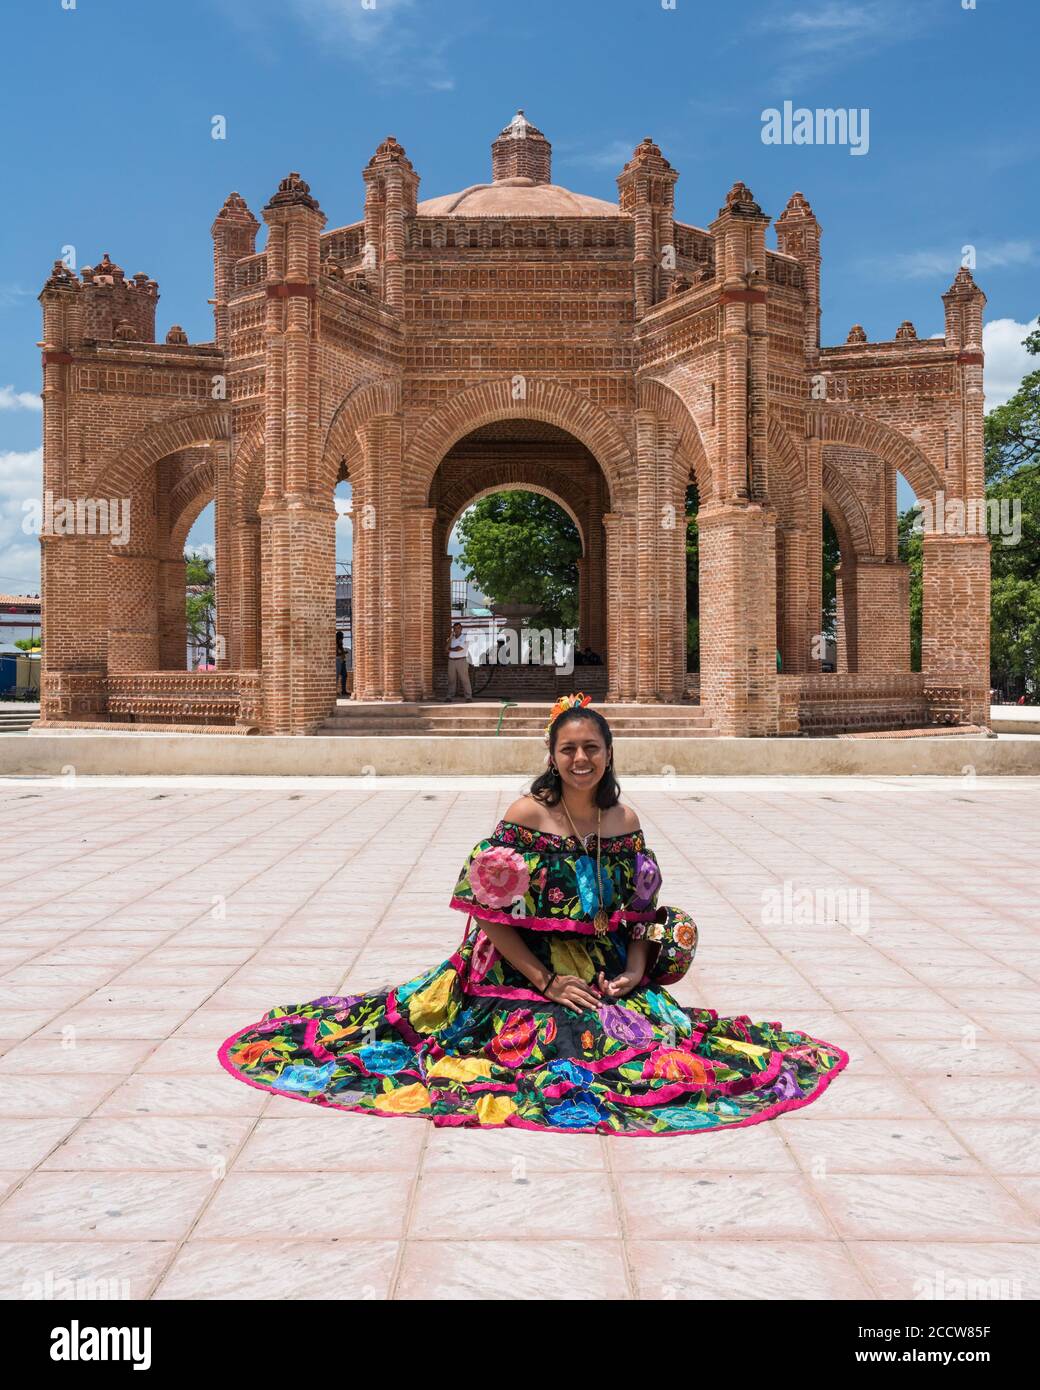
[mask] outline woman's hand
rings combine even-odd
[[[609,1000],[624,997],[637,987],[642,977],[642,972],[626,969],[611,980],[607,980],[602,970],[599,972],[598,983],[602,995]]]
[[[598,1009],[601,999],[590,984],[573,975],[557,975],[544,992],[549,1001],[563,1005],[575,1013]]]

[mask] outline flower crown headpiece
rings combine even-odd
[[[577,692],[572,694],[561,696],[552,707],[549,718],[544,730],[544,743],[548,748],[550,740],[550,730],[555,720],[568,709],[591,706],[592,697],[582,692]]]

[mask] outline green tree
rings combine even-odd
[[[21,650],[27,652],[37,651],[41,649],[41,641],[39,637],[30,637],[26,638],[15,639],[14,645]]]
[[[985,417],[985,474],[987,483],[1002,481],[1016,474],[1024,467],[1036,467],[1040,462],[1040,367],[1024,376],[1016,393],[1004,404],[991,410]],[[1040,354],[1040,329],[1027,336],[1023,343],[1031,354]]]
[[[566,629],[578,627],[578,559],[582,553],[579,532],[567,512],[542,494],[509,490],[483,497],[464,513],[456,527],[462,545],[457,559],[465,574],[492,602],[538,604],[537,625]]]
[[[211,643],[215,595],[214,591],[215,579],[212,559],[195,552],[185,554],[186,574],[186,622],[188,635],[195,646],[205,647],[208,665],[212,662]]]
[[[917,672],[921,670],[923,567],[922,533],[914,527],[921,510],[916,504],[900,513],[898,519],[898,558],[909,565],[909,586],[911,670]]]
[[[1003,534],[991,539],[991,683],[1009,694],[1019,691],[1035,694],[1040,686],[1040,367],[1026,374],[1015,394],[1003,405],[990,410],[985,419],[985,465],[987,499],[1006,504],[1012,521],[1019,507],[1021,532],[1017,543],[1005,544]],[[1040,355],[1040,329],[1029,334],[1023,342],[1032,356]]]

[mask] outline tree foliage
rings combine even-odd
[[[923,615],[922,597],[923,593],[923,553],[921,532],[914,527],[921,509],[915,504],[898,515],[898,558],[909,565],[909,589],[911,661],[910,670],[917,672],[921,670]]]
[[[196,552],[185,555],[186,573],[186,624],[189,637],[194,644],[208,646],[211,630],[215,605],[215,584],[213,560]]]
[[[1018,390],[1006,403],[991,410],[985,417],[985,472],[987,501],[1007,502],[1013,516],[1016,503],[1021,509],[1021,534],[1016,543],[1005,544],[1003,535],[991,536],[991,685],[1009,695],[1040,692],[1040,368],[1026,374]],[[902,513],[899,518],[900,556],[910,563],[911,636],[915,670],[920,669],[922,610],[922,537],[912,529],[918,510],[916,506]],[[1033,332],[1023,342],[1031,354],[1040,356],[1040,331]]]
[[[462,544],[458,559],[466,577],[494,602],[536,604],[540,610],[533,624],[564,629],[578,627],[578,559],[582,553],[579,532],[568,514],[560,506],[540,493],[508,490],[479,499],[461,517],[456,528]]]
[[[991,410],[985,418],[985,474],[987,483],[1001,482],[1017,474],[1022,468],[1040,466],[1040,366],[1024,377],[1017,391],[1006,403]],[[1040,354],[1040,329],[1027,336],[1023,344],[1032,355]]]
[[[1040,688],[1040,364],[1025,375],[1017,391],[1007,402],[986,414],[985,426],[987,498],[1021,507],[1021,536],[1017,543],[1005,545],[1003,535],[991,539],[991,682],[1006,693],[1028,692],[1035,696]],[[1029,334],[1023,343],[1033,356],[1040,356],[1040,329]]]

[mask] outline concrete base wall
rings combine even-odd
[[[518,774],[533,777],[544,768],[545,750],[540,739],[531,737],[288,737],[247,738],[220,735],[58,734],[42,733],[0,735],[0,775],[59,775],[68,768],[80,775],[192,775],[389,776]],[[626,775],[961,775],[966,767],[981,775],[1040,775],[1040,739],[957,736],[850,740],[787,738],[641,738],[616,742],[616,763],[621,779]]]

